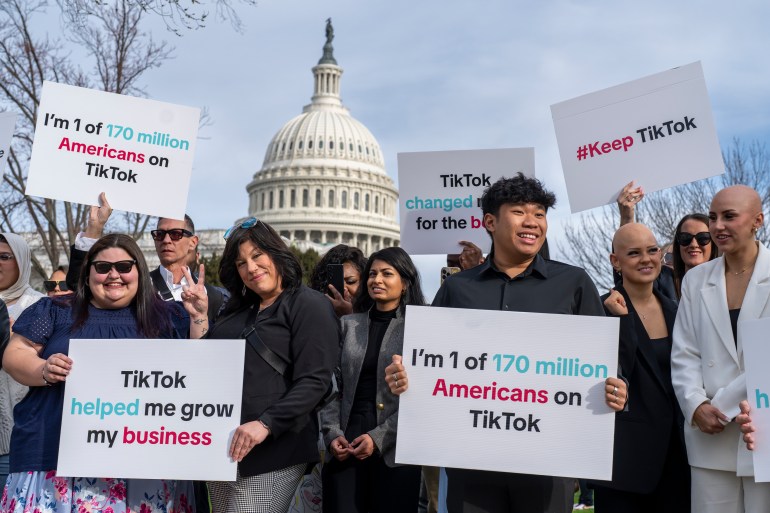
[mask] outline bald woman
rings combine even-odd
[[[723,189],[714,196],[709,210],[709,231],[722,256],[692,269],[686,274],[682,284],[682,294],[674,331],[672,354],[672,382],[685,419],[685,437],[692,478],[692,511],[700,513],[770,512],[770,484],[754,482],[751,456],[740,442],[740,432],[733,419],[739,412],[739,402],[746,398],[743,355],[739,334],[739,321],[770,316],[770,252],[755,238],[764,221],[761,201],[757,192],[749,187],[739,185]]]
[[[672,386],[670,365],[671,335],[676,314],[676,304],[656,290],[653,285],[661,270],[660,248],[652,232],[642,224],[631,223],[622,226],[613,237],[613,252],[610,256],[612,267],[623,276],[621,285],[603,298],[606,314],[620,318],[619,347],[619,365],[629,384],[628,409],[616,414],[612,482],[595,483],[595,511],[606,513],[687,512],[690,508],[689,468],[686,457],[682,430],[683,420]]]

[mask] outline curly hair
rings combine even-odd
[[[327,266],[331,264],[343,264],[347,262],[351,263],[357,270],[363,280],[363,273],[367,260],[360,249],[342,244],[340,244],[330,249],[321,259],[315,267],[310,278],[310,288],[324,293],[328,292],[327,286],[329,278],[327,270]]]

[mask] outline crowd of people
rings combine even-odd
[[[273,228],[253,217],[228,229],[219,271],[222,288],[205,283],[204,269],[196,265],[198,241],[192,219],[160,219],[152,234],[161,266],[151,271],[135,241],[126,235],[102,233],[112,210],[103,194],[71,249],[69,269],[58,268],[44,285],[48,298],[30,286],[31,260],[26,241],[13,233],[0,233],[0,340],[3,349],[0,377],[0,478],[4,484],[0,512],[10,512],[286,512],[303,476],[315,465],[322,465],[322,509],[328,513],[438,511],[438,469],[395,463],[399,397],[410,389],[408,370],[401,358],[407,305],[428,305],[415,264],[403,249],[390,246],[367,257],[357,248],[340,245],[329,250],[314,269],[309,286],[303,285],[301,264]],[[538,180],[519,174],[488,186],[481,200],[484,225],[493,242],[486,258],[475,245],[462,241],[463,253],[447,258],[463,270],[445,279],[431,305],[440,307],[619,317],[618,368],[604,383],[604,402],[615,415],[614,457],[611,481],[581,482],[581,510],[593,492],[596,512],[770,512],[770,484],[754,482],[750,452],[757,435],[746,397],[740,322],[770,315],[770,252],[755,238],[764,221],[759,193],[744,185],[728,187],[714,195],[708,213],[690,213],[676,225],[669,259],[649,228],[635,221],[635,209],[644,196],[642,188],[629,183],[617,198],[622,222],[614,235],[608,261],[615,275],[615,287],[602,296],[584,270],[548,258],[546,217],[556,198]],[[71,372],[87,372],[67,355],[71,338],[112,339],[153,338],[246,339],[241,421],[235,428],[227,455],[238,464],[234,482],[123,479],[118,476],[61,477],[56,474],[65,383]],[[573,478],[446,468],[446,512],[572,512]],[[338,396],[329,393],[332,380],[338,387]]]

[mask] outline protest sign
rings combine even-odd
[[[747,396],[751,411],[752,422],[756,426],[755,439],[755,447],[752,453],[753,457],[755,482],[770,482],[770,374],[768,374],[766,362],[770,361],[770,346],[767,342],[767,334],[770,330],[770,317],[746,321],[742,321],[739,325],[739,335],[743,350],[743,359],[745,366]]]
[[[720,174],[725,170],[700,61],[553,105],[551,110],[572,213],[615,202],[624,185],[633,180],[648,193]]]
[[[244,354],[244,340],[81,340],[70,341],[69,355],[73,360],[73,368],[66,382],[57,473],[62,476],[232,481],[236,480],[236,464],[227,456],[232,433],[240,424]]]
[[[615,413],[604,403],[605,379],[617,374],[618,318],[407,306],[403,361],[408,370],[409,388],[400,398],[396,456],[397,463],[611,480],[613,452]]]
[[[2,112],[0,115],[0,179],[3,176],[6,163],[9,157],[10,149],[16,121],[16,113],[8,112]]]
[[[185,213],[200,113],[200,109],[44,81],[25,194],[89,205],[96,204],[100,192],[105,192],[112,207],[121,210],[182,220]]]
[[[456,254],[463,250],[457,241],[464,240],[472,242],[481,248],[485,254],[489,251],[491,240],[484,227],[480,199],[484,190],[501,177],[511,177],[520,171],[529,176],[534,176],[534,148],[519,148],[513,149],[472,150],[404,153],[398,154],[399,198],[401,238],[400,245],[411,255],[430,254]]]

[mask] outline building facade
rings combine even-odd
[[[327,24],[327,41],[324,47],[324,55],[312,70],[314,77],[314,94],[302,113],[290,120],[277,132],[268,145],[262,167],[247,186],[249,197],[249,214],[271,225],[285,238],[302,249],[313,246],[320,251],[340,243],[359,247],[366,254],[399,243],[399,227],[397,217],[398,192],[392,179],[387,175],[381,150],[375,138],[364,125],[351,116],[340,97],[340,81],[343,71],[333,56],[331,24]]]

